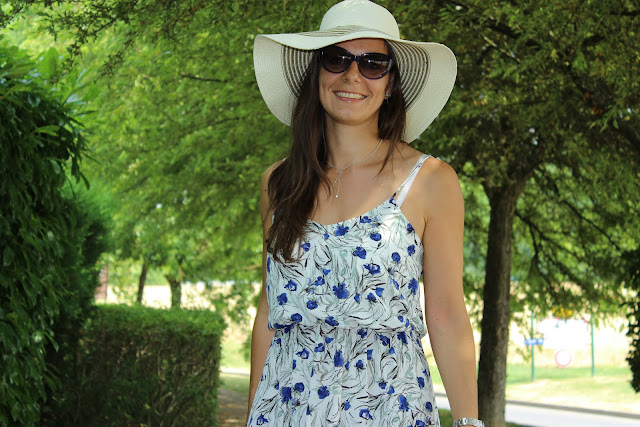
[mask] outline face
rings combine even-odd
[[[379,110],[385,98],[385,94],[390,88],[390,73],[379,79],[368,79],[362,76],[355,61],[343,73],[333,73],[326,71],[321,65],[319,72],[319,92],[320,101],[327,114],[327,122],[334,121],[338,123],[352,125],[370,124],[377,127]],[[345,49],[355,55],[361,55],[365,53],[380,53],[389,54],[386,43],[380,39],[357,39],[336,44],[341,48]]]

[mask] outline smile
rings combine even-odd
[[[360,99],[365,99],[365,96],[360,94],[348,92],[336,91],[338,92],[334,92],[338,97],[361,100]]]

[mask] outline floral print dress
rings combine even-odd
[[[426,334],[418,288],[423,266],[423,248],[419,237],[399,208],[420,168],[428,156],[423,155],[394,196],[363,215],[335,224],[325,225],[309,220],[308,229],[301,244],[299,260],[290,263],[280,262],[267,254],[267,292],[269,307],[269,327],[276,330],[250,413],[248,425],[296,426],[384,426],[395,427],[440,425],[430,373],[420,340]]]

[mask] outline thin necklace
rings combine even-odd
[[[328,160],[326,161],[329,166],[339,171],[338,175],[331,186],[330,191],[333,192],[334,185],[338,184],[337,192],[335,197],[338,198],[340,189],[341,180],[344,170],[361,163],[371,158],[381,145],[382,139],[380,139],[376,147],[368,156],[363,159],[353,163],[343,168],[339,168],[330,163]]]

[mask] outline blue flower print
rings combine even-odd
[[[301,247],[305,250],[303,251],[308,252],[310,248],[310,246],[311,246],[309,242],[306,242],[301,245]]]
[[[392,279],[392,281],[396,289],[399,289],[399,283],[394,279]]]
[[[425,386],[425,381],[423,377],[417,377],[418,384],[420,388],[424,388]]]
[[[372,233],[370,234],[370,238],[375,241],[380,241],[381,239],[381,234],[376,232],[377,233]]]
[[[431,402],[426,402],[425,406],[426,408],[429,412],[433,412],[433,407]]]
[[[322,386],[318,391],[318,395],[320,399],[322,399],[326,398],[330,394],[326,386]]]
[[[300,356],[303,359],[308,359],[309,355],[309,351],[305,348],[302,349],[302,350],[296,353],[296,355]]]
[[[410,256],[414,254],[415,252],[415,245],[411,244],[413,245],[408,246],[407,251],[408,249],[408,253]]]
[[[379,386],[381,389],[385,389],[387,385],[388,384],[384,381],[380,381],[382,382],[379,382]]]
[[[269,422],[269,420],[261,414],[260,414],[258,418],[257,419],[257,425],[262,425]]]
[[[363,266],[369,271],[371,275],[379,274],[381,271],[380,266],[376,264],[367,264]]]
[[[292,314],[291,317],[290,317],[292,321],[298,323],[302,321],[302,317],[300,313],[296,313]]]
[[[358,336],[359,334],[361,338],[365,338],[367,336],[367,332],[366,329],[359,329],[357,332]]]
[[[346,227],[344,226],[338,225],[336,230],[335,233],[336,236],[343,236],[347,234],[349,230],[349,228],[347,225]]]
[[[362,218],[361,216],[360,223],[371,223],[371,219],[367,216],[363,216]]]
[[[360,409],[359,416],[364,419],[367,420],[373,420],[373,416],[370,413],[369,409],[367,408],[363,409]]]
[[[400,403],[399,408],[400,410],[404,410],[405,412],[409,410],[408,402],[405,396],[401,394],[399,397],[399,401]]]
[[[279,388],[279,382],[277,382],[274,384],[274,387],[277,391]]]
[[[351,406],[351,404],[347,401],[345,401],[343,407],[344,405],[344,410],[348,410]]]
[[[359,303],[360,301],[360,294],[355,294],[354,296],[354,300]]]
[[[291,291],[296,291],[297,289],[297,284],[293,280],[289,280],[289,282],[283,287]]]
[[[384,335],[379,335],[381,342],[384,346],[389,346],[390,344],[390,338]]]
[[[416,420],[416,427],[426,427],[426,423],[424,421],[420,420]]]
[[[345,365],[345,369],[349,370],[350,364],[350,362],[347,362]]]
[[[320,276],[318,276],[314,283],[315,286],[320,286],[325,284],[326,283],[324,277]]]
[[[335,353],[334,358],[334,366],[339,367],[339,366],[343,366],[344,362],[343,356],[342,355],[342,351],[339,351]]]
[[[325,322],[331,326],[335,326],[334,327],[339,325],[339,322],[335,320],[333,316],[330,316],[325,319]]]
[[[325,275],[325,276],[329,274],[332,271],[329,269],[324,269],[323,267],[322,272],[323,270],[323,275]]]
[[[398,319],[401,323],[404,322],[404,317],[400,315],[400,316],[397,317]]]
[[[371,349],[367,350],[367,360],[371,360],[372,359],[372,355],[373,351],[374,350]]]
[[[299,382],[294,385],[294,390],[298,392],[303,392],[304,390],[304,384],[301,382]]]
[[[323,236],[325,240],[329,239],[329,234],[325,233]]]
[[[389,386],[389,391],[388,389],[387,394],[392,395],[395,391],[394,387],[393,386]]]
[[[407,224],[406,228],[409,233],[413,231],[414,231],[414,229],[410,223],[407,223]]]
[[[314,350],[314,352],[318,353],[320,352],[324,352],[325,348],[324,344],[322,343],[318,343]]]
[[[372,302],[375,302],[376,300],[376,298],[374,294],[370,292],[367,296],[367,299]]]
[[[329,344],[330,343],[335,339],[330,337],[325,337],[325,343]]]
[[[392,260],[395,262],[399,262],[401,258],[398,252],[393,252],[392,255]]]
[[[359,246],[354,250],[353,255],[362,259],[366,259],[366,250]]]
[[[311,413],[310,408],[311,407],[307,406],[306,415],[310,415]]]
[[[375,292],[378,297],[382,297],[382,294],[384,290],[384,288],[380,287],[376,287]]]
[[[410,290],[413,295],[416,295],[418,287],[418,281],[414,278],[412,278],[408,285],[409,290]]]
[[[269,257],[267,257],[267,272],[271,272],[271,258]]]
[[[291,388],[289,387],[282,387],[281,389],[281,393],[282,403],[286,403],[287,401],[291,400]]]
[[[404,344],[408,344],[405,332],[403,331],[402,331],[397,334],[397,338]]]
[[[297,363],[296,359],[293,359],[292,364],[292,369],[295,369],[297,365]]]
[[[426,369],[422,371],[428,379],[430,376],[430,372]]]
[[[317,302],[312,300],[308,300],[306,305],[309,310],[312,310],[318,307],[318,303]]]
[[[395,350],[394,347],[390,347],[389,352],[389,354],[395,354]]]
[[[341,283],[336,286],[333,286],[333,290],[335,295],[338,299],[344,299],[348,298],[348,292],[345,288],[345,283]]]
[[[279,305],[284,305],[288,300],[286,293],[281,293],[277,298],[277,302],[278,300]]]
[[[356,363],[356,368],[359,369],[364,369],[364,362],[362,360],[358,360]]]

